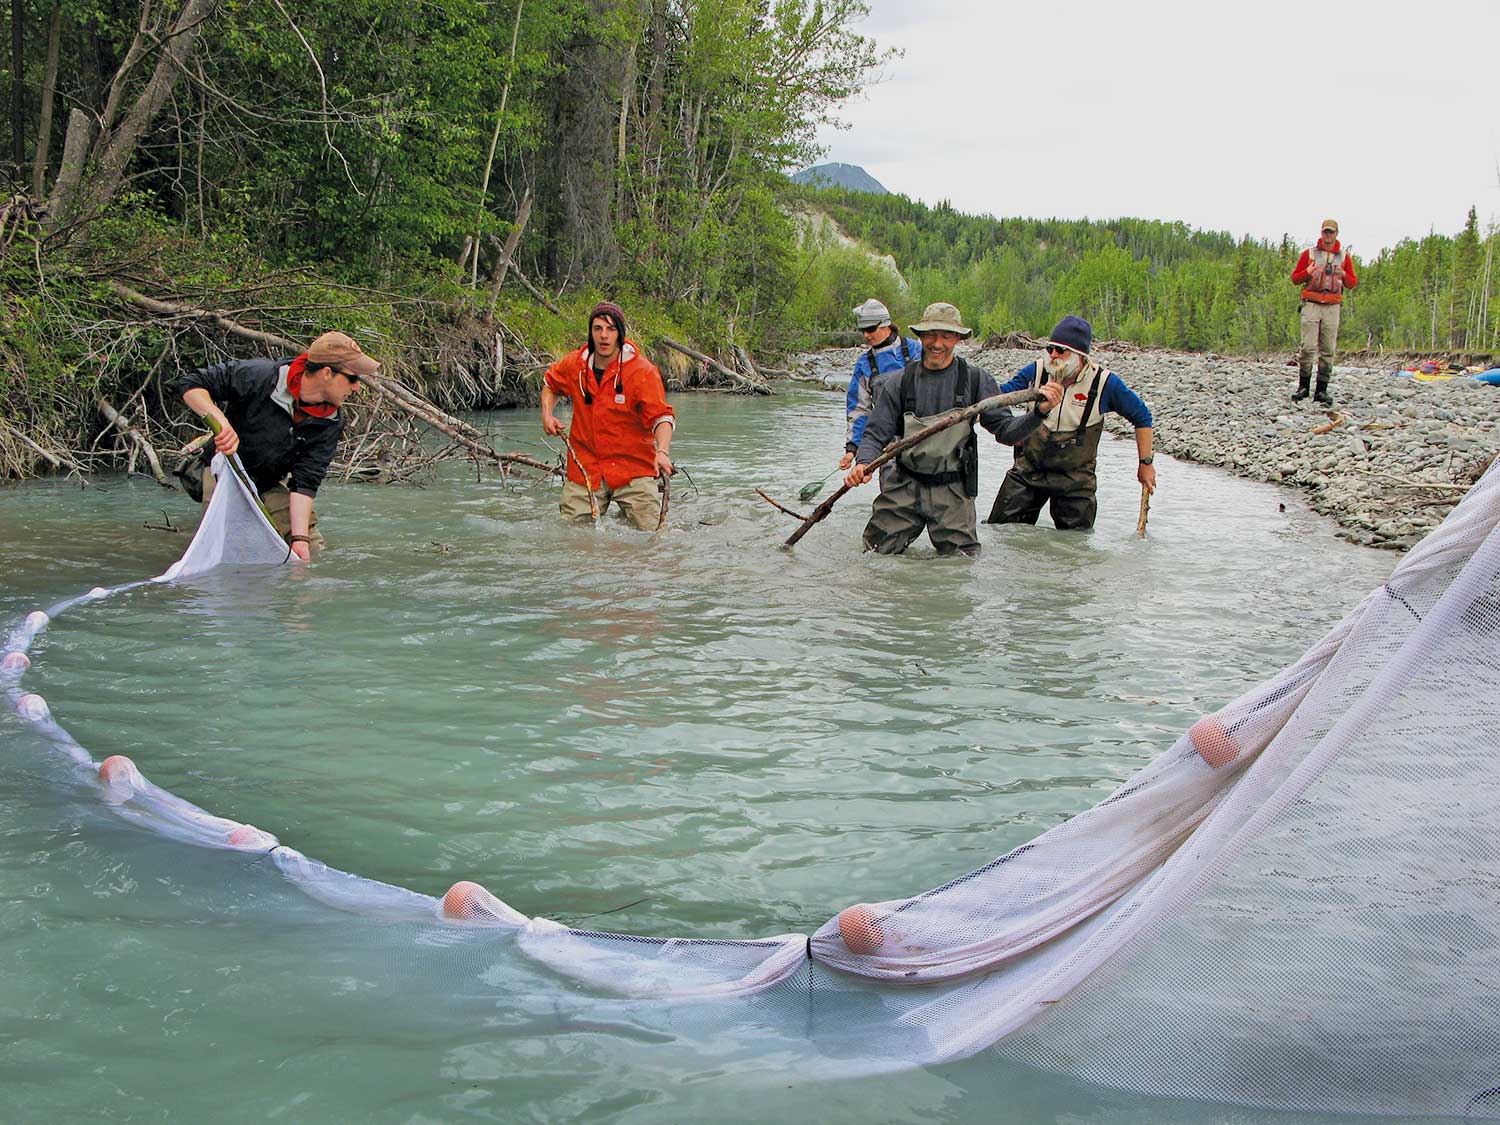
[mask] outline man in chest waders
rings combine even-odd
[[[1117,412],[1134,426],[1138,458],[1137,479],[1149,494],[1155,491],[1152,416],[1145,403],[1116,375],[1089,358],[1093,332],[1089,323],[1078,316],[1067,316],[1054,328],[1043,359],[1023,368],[1000,389],[1008,393],[1037,385],[1062,387],[1062,401],[1048,411],[1044,423],[1015,448],[1015,464],[1006,475],[986,522],[1035,524],[1043,504],[1047,504],[1057,529],[1092,529],[1096,518],[1097,453],[1103,430],[1102,415]]]
[[[972,421],[951,426],[901,454],[882,468],[880,489],[862,538],[866,549],[885,554],[901,553],[925,530],[939,555],[979,554],[974,499],[978,493],[978,443]],[[992,375],[953,354],[957,343],[973,334],[962,322],[957,307],[940,301],[926,307],[922,321],[912,326],[922,345],[922,358],[907,365],[899,377],[891,376],[881,386],[846,483],[852,487],[869,480],[869,466],[893,441],[920,431],[943,415],[1000,393]],[[1006,406],[979,415],[980,424],[1004,443],[1018,442],[1042,423],[1042,412],[1058,403],[1062,390],[1044,388],[1040,407],[1016,418]]]

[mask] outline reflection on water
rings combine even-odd
[[[982,525],[980,559],[861,556],[858,542],[873,486],[850,496],[790,554],[777,547],[793,525],[751,493],[758,484],[784,500],[832,466],[842,443],[841,399],[808,391],[772,401],[685,396],[674,448],[700,488],[675,487],[668,532],[561,527],[549,485],[508,487],[455,467],[431,489],[329,487],[320,505],[334,550],[308,571],[215,573],[173,588],[140,589],[71,612],[38,645],[29,683],[96,758],[125,752],[152,778],[213,811],[254,823],[329,864],[436,895],[459,877],[479,880],[525,913],[637,933],[746,936],[812,929],[849,901],[892,898],[943,882],[1097,801],[1199,716],[1296,656],[1387,573],[1393,557],[1345,545],[1283,492],[1165,461],[1147,540],[1137,540],[1133,444],[1104,444],[1100,524],[1093,534]],[[658,1043],[672,1035],[636,1012],[609,1021],[560,1007],[558,984],[538,977],[506,1003],[483,989],[463,1002],[467,980],[514,980],[515,960],[502,952],[412,952],[389,964],[389,934],[304,899],[256,860],[174,847],[115,823],[8,717],[0,721],[0,928],[9,956],[0,1052],[6,1117],[196,1115],[320,1119],[438,1117],[807,1118],[809,1090],[774,1080],[748,1096],[723,1087],[742,1064]],[[161,572],[183,540],[139,527],[165,507],[190,522],[187,503],[137,481],[97,489],[42,483],[0,495],[5,621],[77,590]],[[979,1060],[958,1067],[818,1087],[818,1116],[996,1120],[1195,1120],[1186,1110]],[[986,448],[981,507],[998,486],[1006,458]],[[533,416],[491,419],[512,440],[532,436]],[[777,1043],[767,1041],[759,1065],[775,1072]]]

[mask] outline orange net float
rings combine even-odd
[[[232,848],[250,851],[268,851],[279,846],[279,840],[273,835],[248,824],[239,824],[227,834],[226,841],[227,845]]]
[[[1217,769],[1231,762],[1242,752],[1242,748],[1216,714],[1201,719],[1190,728],[1189,737],[1197,753],[1212,768]]]
[[[480,923],[498,923],[522,927],[530,920],[499,899],[479,884],[467,881],[461,881],[454,884],[445,894],[442,901],[442,913],[444,917],[456,921]]]
[[[144,779],[132,759],[124,755],[114,755],[105,759],[98,768],[98,778],[109,792],[119,798],[127,797],[144,783]]]
[[[868,904],[856,904],[840,912],[837,919],[840,934],[847,948],[856,955],[868,955],[876,953],[884,944],[885,934],[880,920]]]
[[[26,653],[19,651],[10,651],[0,661],[0,670],[11,674],[18,675],[31,667],[31,662]]]

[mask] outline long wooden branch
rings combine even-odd
[[[758,394],[768,395],[775,392],[770,386],[756,381],[728,367],[704,353],[679,342],[668,336],[660,336],[661,341],[669,347],[704,363]]]
[[[880,455],[867,465],[871,474],[904,451],[920,443],[929,437],[952,426],[972,419],[984,412],[1002,407],[1036,401],[1042,398],[1041,390],[1029,389],[996,395],[941,417],[931,425],[886,447]],[[783,546],[790,548],[816,524],[827,516],[838,499],[851,489],[847,482],[816,507],[805,519],[804,523],[784,542]]]
[[[560,476],[563,472],[557,467],[521,453],[500,453],[481,440],[477,430],[389,377],[370,375],[362,379],[390,405],[442,432],[479,457],[500,464],[518,464]],[[117,281],[110,280],[111,287],[128,301],[157,314],[182,318],[206,320],[232,334],[293,354],[300,353],[303,347],[291,339],[243,325],[220,313],[179,302],[169,302],[148,297]]]

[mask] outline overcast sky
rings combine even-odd
[[[1012,3],[1007,0],[869,0],[871,13],[858,30],[906,54],[886,67],[881,80],[840,112],[849,129],[821,131],[828,159],[861,165],[891,190],[931,203],[947,198],[961,211],[994,215],[1106,219],[1127,216],[1184,221],[1193,227],[1309,241],[1326,215],[1339,219],[1344,241],[1363,257],[1407,237],[1458,232],[1471,205],[1478,205],[1481,226],[1500,219],[1500,0],[1353,0],[1324,4],[1270,0],[1221,5],[1210,0]]]

